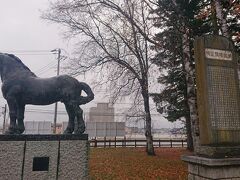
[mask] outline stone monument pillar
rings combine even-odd
[[[240,179],[240,100],[240,96],[238,74],[238,67],[237,63],[238,59],[238,54],[235,52],[233,43],[226,38],[221,36],[208,35],[198,38],[195,42],[194,47],[196,67],[197,93],[197,100],[200,135],[200,145],[195,148],[195,156],[183,156],[182,159],[188,163],[189,171],[189,179]]]

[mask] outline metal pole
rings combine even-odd
[[[4,110],[3,114],[4,113],[3,126],[3,134],[5,132],[6,124],[6,114],[7,108],[7,104],[5,104]]]
[[[58,102],[56,102],[55,105],[54,118],[54,122],[53,133],[56,134],[56,128],[57,118],[57,114]],[[57,71],[57,77],[59,75],[60,67],[60,61],[61,53],[61,49],[56,49],[55,51],[59,52],[58,53],[57,62],[58,60]]]

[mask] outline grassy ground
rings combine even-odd
[[[181,155],[187,153],[186,149],[172,148],[155,148],[156,156],[147,156],[144,148],[92,148],[90,152],[90,179],[95,180],[99,179],[106,180],[117,180],[154,179],[163,180],[167,179],[172,180],[178,180],[187,179],[187,165],[179,159]]]

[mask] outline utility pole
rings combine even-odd
[[[6,116],[7,108],[7,104],[5,104],[5,106],[3,108],[3,116],[4,114],[3,121],[3,134],[5,132],[6,124]]]
[[[61,53],[61,49],[60,48],[56,49],[55,49],[50,52],[57,52],[58,56],[57,57],[58,64],[57,65],[57,77],[59,75],[60,67],[60,63]],[[55,105],[54,118],[53,133],[56,134],[56,128],[57,118],[57,114],[58,102],[56,102]]]

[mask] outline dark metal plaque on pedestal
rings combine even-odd
[[[194,48],[196,65],[197,91],[198,107],[198,112],[200,127],[200,141],[201,145],[240,145],[240,105],[239,82],[237,70],[238,66],[237,65],[238,55],[234,49],[233,43],[226,38],[221,36],[208,35],[197,39],[195,42]]]

